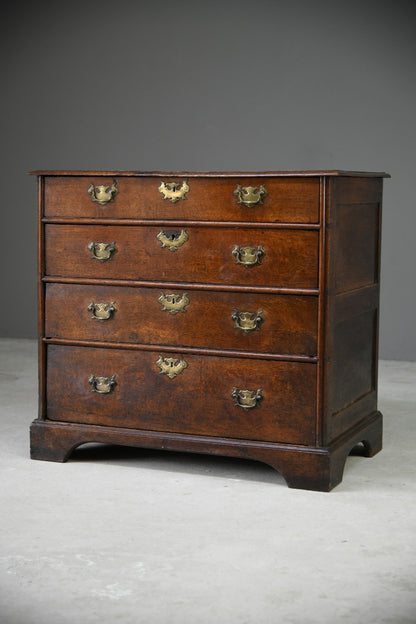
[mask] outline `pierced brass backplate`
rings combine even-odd
[[[114,179],[112,186],[106,185],[96,185],[91,184],[87,191],[90,196],[92,201],[100,204],[101,205],[105,205],[110,202],[113,201],[118,191],[117,185],[117,181]]]
[[[168,199],[173,203],[175,203],[181,199],[186,200],[186,193],[189,192],[190,188],[186,181],[178,182],[164,182],[163,180],[158,188],[159,192],[163,195],[164,200]]]
[[[267,195],[266,189],[264,185],[256,186],[251,186],[243,187],[238,185],[233,194],[238,197],[238,203],[243,204],[248,207],[252,207],[259,204],[263,204],[263,200]]]
[[[263,245],[258,245],[257,248],[252,246],[247,246],[241,247],[236,244],[231,254],[236,258],[236,264],[241,264],[247,267],[251,267],[262,263],[261,261],[265,254]]]
[[[159,356],[156,362],[157,365],[160,369],[160,374],[166,374],[170,379],[174,379],[178,375],[182,373],[188,366],[187,362],[183,359],[176,358],[172,357],[165,357]]]
[[[158,300],[162,306],[162,311],[168,311],[170,315],[175,315],[179,312],[186,312],[186,307],[190,302],[189,296],[185,293],[181,295],[172,293],[166,294],[162,292]]]
[[[91,318],[96,320],[103,321],[108,320],[112,318],[113,314],[116,310],[115,303],[114,301],[110,303],[95,303],[91,301],[87,309],[91,312]]]
[[[91,387],[92,392],[95,392],[101,394],[107,394],[111,392],[117,383],[115,374],[110,377],[95,376],[92,373],[88,381]]]
[[[161,247],[169,249],[169,251],[174,252],[184,244],[189,238],[189,237],[185,229],[182,229],[181,232],[174,231],[168,233],[162,230],[157,234],[157,238],[161,243]]]
[[[246,333],[256,330],[260,329],[260,325],[264,320],[262,311],[254,312],[241,312],[235,309],[232,315],[232,319],[235,323],[234,327],[241,330]]]
[[[231,396],[233,397],[235,406],[243,408],[245,410],[251,409],[256,407],[263,398],[262,389],[260,388],[256,390],[239,389],[236,387],[234,387]]]
[[[111,259],[113,254],[117,251],[117,249],[114,242],[110,243],[98,242],[91,241],[88,245],[88,249],[92,252],[91,258],[99,260],[100,262],[104,262]]]

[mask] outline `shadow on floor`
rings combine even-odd
[[[88,443],[76,448],[69,457],[69,461],[75,461],[79,462],[90,461],[102,462],[134,467],[183,473],[204,475],[224,478],[234,480],[259,481],[260,482],[286,485],[284,478],[276,470],[265,464],[252,460],[211,455],[170,451],[162,451],[124,446]]]

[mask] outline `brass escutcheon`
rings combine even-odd
[[[115,374],[110,377],[94,376],[92,373],[88,381],[91,387],[92,392],[95,392],[101,394],[107,394],[111,392],[114,388],[117,383],[115,379]]]
[[[186,200],[186,193],[190,190],[189,186],[186,181],[178,182],[164,182],[163,180],[158,188],[159,192],[163,195],[164,200],[168,199],[173,203],[175,203],[181,199]]]
[[[238,184],[233,194],[238,197],[238,204],[243,204],[248,207],[252,207],[258,204],[263,204],[263,200],[267,195],[266,189],[264,185],[256,186],[249,186],[243,187]]]
[[[114,199],[118,191],[117,186],[117,182],[118,181],[114,180],[112,186],[106,185],[96,185],[91,184],[87,191],[90,196],[92,201],[100,204],[101,205],[105,205]]]
[[[170,379],[174,379],[178,375],[182,373],[188,366],[187,362],[183,359],[176,358],[172,357],[167,357],[159,356],[156,362],[157,365],[160,369],[160,374],[166,374]]]
[[[96,320],[103,321],[108,320],[112,318],[113,314],[116,310],[115,303],[114,301],[110,303],[95,303],[91,301],[87,309],[91,312],[91,318]]]
[[[112,258],[112,254],[117,251],[116,245],[115,247],[115,242],[109,243],[97,242],[91,241],[88,245],[88,249],[92,252],[91,258],[99,260],[100,262],[104,262]]]
[[[255,265],[259,265],[262,263],[261,261],[265,253],[263,245],[258,245],[257,248],[252,246],[247,246],[241,247],[236,244],[231,254],[236,258],[236,264],[241,264],[247,267],[251,267]]]
[[[172,293],[166,294],[162,292],[158,299],[162,306],[162,311],[168,311],[170,315],[175,315],[179,312],[186,312],[186,307],[190,302],[189,296],[185,293],[181,295]]]
[[[246,410],[254,408],[259,405],[259,402],[264,398],[262,393],[262,389],[252,390],[243,389],[241,390],[234,386],[231,396],[233,397],[235,406],[240,407]]]
[[[260,325],[264,320],[262,311],[254,312],[241,312],[235,309],[232,315],[232,319],[235,323],[234,327],[239,329],[246,333],[256,330],[260,330]]]
[[[182,229],[181,232],[174,231],[168,233],[162,230],[157,234],[157,238],[161,243],[161,247],[169,249],[169,251],[174,252],[184,244],[189,238],[189,237],[185,229]]]

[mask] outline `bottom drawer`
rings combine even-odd
[[[48,345],[47,358],[47,418],[53,420],[150,430],[308,445],[315,445],[316,397],[316,364],[248,358],[236,358],[148,351]]]

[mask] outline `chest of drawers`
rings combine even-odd
[[[377,408],[377,362],[381,202],[383,174],[333,171],[257,173],[171,173],[38,171],[39,237],[39,417],[31,424],[31,456],[35,459],[65,461],[73,449],[86,442],[102,442],[141,447],[242,457],[265,462],[282,473],[290,487],[328,491],[341,481],[347,455],[359,443],[365,456],[372,456],[381,449],[382,420]]]

